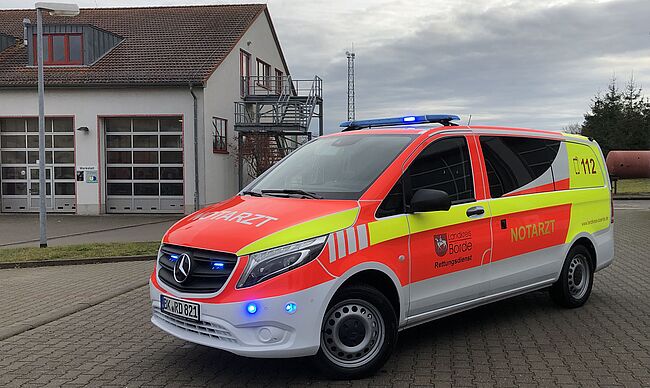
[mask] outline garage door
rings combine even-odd
[[[39,212],[39,184],[38,151],[39,143],[37,118],[0,118],[0,199],[3,212]],[[73,121],[72,117],[46,118],[46,206],[48,211],[59,212],[75,212],[74,136]]]
[[[182,117],[139,118],[104,118],[106,161],[106,211],[112,213],[182,213],[184,204],[183,187]]]

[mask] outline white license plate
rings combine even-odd
[[[180,300],[161,295],[160,297],[161,311],[168,314],[193,320],[198,321],[200,320],[200,306],[198,303],[194,303]]]

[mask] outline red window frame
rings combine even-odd
[[[276,68],[275,71],[275,85],[276,91],[278,94],[282,94],[283,78],[284,74],[281,70]]]
[[[262,60],[257,57],[257,84],[262,87],[270,90],[271,86],[270,78],[271,76],[271,65]],[[260,65],[263,73],[264,74],[260,74]]]
[[[227,136],[228,130],[228,120],[220,117],[213,116],[212,118],[213,132],[214,130],[213,139],[213,153],[220,153],[224,154],[228,153],[228,140]]]
[[[242,83],[241,90],[241,96],[243,97],[247,94],[245,93],[247,86],[250,87],[251,65],[251,54],[244,50],[240,50],[240,78]],[[245,79],[242,77],[246,77]]]
[[[47,39],[48,48],[47,53],[47,58],[44,58],[43,65],[82,65],[83,63],[84,52],[83,45],[83,33],[48,33],[43,35],[43,39]],[[54,36],[64,36],[64,61],[54,61],[53,44]],[[80,36],[80,59],[77,61],[70,61],[70,50],[69,37],[72,36]],[[34,64],[38,63],[37,45],[39,44],[37,35],[34,33],[33,40],[33,46]]]

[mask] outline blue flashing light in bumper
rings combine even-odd
[[[251,302],[246,305],[246,311],[250,314],[252,315],[256,313],[258,309],[257,303]]]
[[[292,302],[288,302],[285,306],[285,311],[290,314],[294,314],[297,309],[297,307],[296,303]]]

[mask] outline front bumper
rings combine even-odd
[[[246,304],[251,301],[218,304],[210,303],[200,303],[200,323],[162,313],[160,309],[160,293],[179,299],[184,299],[159,290],[150,283],[150,294],[153,312],[151,322],[161,329],[183,340],[228,351],[241,356],[272,358],[296,357],[313,355],[318,351],[320,344],[320,331],[330,289],[333,285],[331,281],[294,293],[276,297],[253,300],[259,308],[255,314],[246,313]],[[285,312],[285,304],[292,301],[298,307],[293,314]]]

